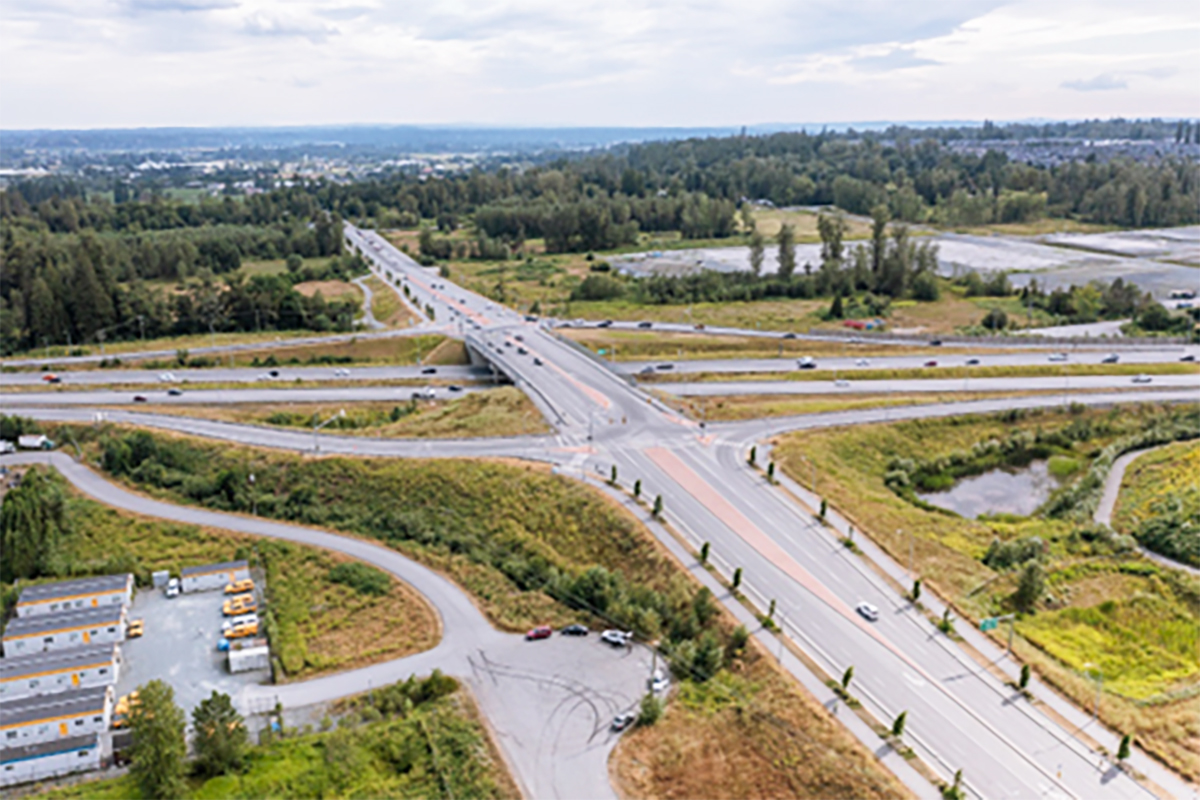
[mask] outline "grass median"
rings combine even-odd
[[[399,297],[396,292],[377,276],[372,275],[367,278],[365,282],[372,292],[372,313],[376,320],[389,327],[400,328],[415,324],[419,319]]]

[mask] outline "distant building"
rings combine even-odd
[[[94,687],[0,702],[0,745],[6,748],[28,745],[91,734],[99,734],[108,730],[111,720],[113,700],[113,687]]]
[[[10,700],[83,688],[113,686],[118,679],[120,654],[119,645],[108,643],[31,654],[0,659],[0,701]]]
[[[78,611],[49,615],[36,615],[11,619],[3,632],[3,649],[5,657],[9,657],[72,648],[90,644],[119,643],[125,639],[125,611],[122,605],[109,605]]]
[[[75,772],[99,769],[102,762],[98,734],[91,734],[76,736],[39,743],[12,747],[0,747],[0,787],[42,780]]]
[[[134,582],[132,574],[125,573],[26,586],[21,591],[16,608],[17,617],[24,617],[117,604],[128,607],[131,602]]]
[[[184,568],[181,572],[181,588],[184,593],[222,589],[229,583],[250,578],[249,566],[246,560],[237,561]]]

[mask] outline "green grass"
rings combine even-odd
[[[1142,521],[1154,515],[1154,506],[1164,501],[1177,503],[1181,516],[1189,517],[1200,513],[1200,442],[1176,442],[1134,459],[1126,471],[1113,515],[1113,528],[1125,533],[1132,533]]]
[[[413,322],[415,317],[395,292],[382,280],[376,276],[372,275],[365,280],[372,292],[372,313],[377,320],[390,327],[405,327]]]
[[[246,558],[266,572],[267,606],[278,622],[273,647],[289,679],[300,679],[424,650],[434,646],[438,638],[438,621],[427,603],[409,587],[391,581],[385,594],[369,597],[330,579],[334,567],[359,563],[326,551],[230,532],[139,517],[74,494],[68,494],[67,517],[72,533],[63,546],[63,575],[82,575],[133,572],[140,587],[150,586],[152,571],[166,569],[177,575],[186,566]]]

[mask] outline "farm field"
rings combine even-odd
[[[1076,521],[1069,501],[1097,454],[1105,447],[1157,426],[1197,427],[1194,411],[1133,405],[1109,411],[1061,411],[904,422],[798,433],[780,437],[773,456],[790,477],[811,485],[809,459],[816,464],[820,494],[899,561],[908,559],[908,540],[895,532],[911,531],[917,569],[927,586],[952,603],[965,625],[999,613],[1018,611],[1016,652],[1048,681],[1083,707],[1090,706],[1095,689],[1083,665],[1099,664],[1106,675],[1100,714],[1113,729],[1131,734],[1143,747],[1194,781],[1200,773],[1200,760],[1193,745],[1200,733],[1200,581],[1180,571],[1162,568],[1140,557],[1129,541],[1092,528],[1088,511]],[[1000,513],[971,520],[921,502],[909,489],[949,488],[960,475],[971,475],[1034,458],[1050,458],[1050,468],[1064,482],[1039,513],[1028,517]],[[1040,572],[1043,580],[1035,602],[1024,601],[1019,591],[1026,572]],[[1087,492],[1073,495],[1085,510]]]

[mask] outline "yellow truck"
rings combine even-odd
[[[226,601],[223,606],[223,614],[226,616],[235,616],[257,611],[257,605],[256,600],[253,594],[237,595]]]
[[[254,584],[252,579],[247,578],[229,583],[224,589],[224,593],[230,595],[243,594],[241,593],[253,592],[254,588]]]

